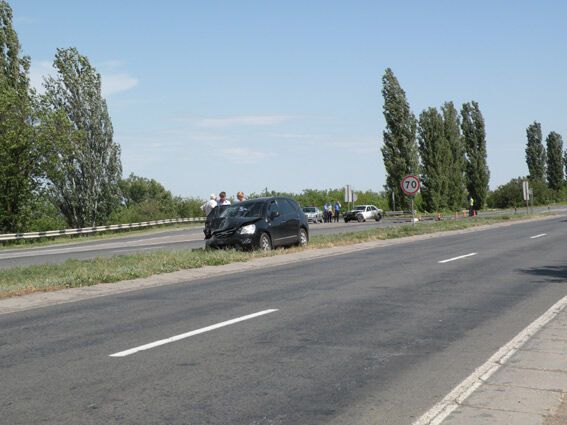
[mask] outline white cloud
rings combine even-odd
[[[246,148],[228,148],[220,150],[220,155],[226,160],[238,164],[254,164],[259,162],[273,155],[265,152],[256,151]]]
[[[290,120],[290,116],[276,115],[248,115],[246,116],[230,116],[226,117],[204,118],[200,120],[197,124],[202,127],[212,127],[216,128],[234,126],[268,126],[280,124]]]
[[[29,16],[19,16],[14,18],[14,23],[17,25],[21,24],[24,25],[29,24],[33,24],[37,22],[38,21],[36,18]]]
[[[340,141],[330,142],[330,146],[332,146],[355,154],[362,155],[375,154],[379,152],[379,147],[377,141],[370,140],[368,141]]]
[[[115,74],[101,74],[102,84],[102,92],[103,96],[110,96],[116,93],[127,91],[133,88],[138,84],[139,80],[125,73]]]
[[[124,64],[119,61],[108,61],[101,64],[102,71],[97,71],[101,74],[102,86],[102,93],[104,97],[110,96],[114,94],[132,89],[138,84],[139,80],[124,72],[114,72]],[[30,73],[30,84],[40,93],[44,93],[43,82],[45,77],[49,76],[56,77],[57,72],[50,61],[41,61],[37,62],[32,62]]]

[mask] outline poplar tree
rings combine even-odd
[[[418,130],[419,150],[421,161],[421,181],[423,184],[421,191],[424,209],[431,212],[438,211],[447,208],[448,182],[448,172],[451,166],[450,158],[451,154],[448,143],[444,135],[444,123],[443,118],[439,112],[434,108],[430,108],[420,113]]]
[[[472,102],[463,104],[461,112],[462,120],[461,126],[465,148],[466,158],[466,184],[469,195],[473,198],[475,207],[480,209],[485,205],[488,189],[489,177],[490,175],[487,163],[487,155],[485,133],[485,126],[483,117],[477,102]]]
[[[113,140],[113,129],[106,102],[101,93],[101,77],[91,65],[87,57],[81,55],[75,48],[57,49],[53,66],[57,71],[57,77],[48,77],[44,84],[46,90],[43,98],[42,135],[51,141],[51,149],[49,153],[47,174],[49,191],[55,204],[59,207],[69,224],[74,227],[84,227],[104,223],[112,211],[120,202],[120,191],[118,185],[122,170],[120,160],[120,148]]]
[[[416,139],[416,119],[411,111],[404,92],[391,69],[387,68],[382,79],[382,93],[384,100],[383,110],[386,123],[386,128],[382,135],[384,143],[381,150],[387,175],[385,188],[391,208],[395,207],[392,201],[394,197],[396,207],[407,205],[400,186],[401,180],[405,175],[418,173],[418,151]]]
[[[442,111],[444,126],[444,137],[449,148],[450,156],[448,163],[449,165],[447,171],[448,184],[447,203],[449,209],[453,210],[457,210],[463,207],[465,200],[465,150],[460,131],[460,121],[458,111],[454,106],[453,102],[447,102],[441,107]]]
[[[559,190],[561,187],[564,179],[563,148],[562,136],[555,132],[551,132],[546,139],[547,155],[547,179],[549,187],[554,190]]]
[[[21,56],[20,46],[17,34],[12,25],[12,9],[6,1],[0,1],[0,232],[15,232],[24,230],[31,213],[31,205],[38,172],[36,164],[36,147],[34,142],[32,98],[29,89],[29,73],[30,61],[29,57]]]
[[[526,130],[527,138],[527,143],[525,152],[526,156],[526,161],[529,172],[529,178],[532,180],[545,181],[546,157],[546,152],[543,141],[541,126],[539,122],[534,121],[534,123],[528,126]]]

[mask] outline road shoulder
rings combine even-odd
[[[449,231],[392,239],[367,242],[330,248],[310,249],[267,257],[253,259],[249,261],[217,266],[205,266],[201,268],[185,270],[142,278],[118,282],[101,284],[79,288],[72,288],[13,297],[0,300],[0,315],[23,311],[31,309],[72,302],[160,286],[191,282],[202,279],[255,270],[286,265],[339,255],[350,254],[355,252],[386,247],[401,244],[412,243],[416,241],[473,233],[496,228],[506,227],[529,222],[553,219],[558,216],[551,216],[519,221],[505,222],[459,230]]]

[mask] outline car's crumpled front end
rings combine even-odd
[[[216,248],[227,248],[250,249],[258,244],[259,234],[256,224],[261,218],[223,217],[219,217],[212,220],[209,227],[205,226],[206,244],[207,247]]]

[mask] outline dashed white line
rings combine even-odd
[[[124,357],[135,353],[153,348],[200,334],[247,320],[278,311],[277,309],[270,309],[233,319],[206,327],[168,338],[160,340],[147,344],[123,351],[108,355],[111,357]]]
[[[547,236],[547,234],[543,233],[544,234],[540,234],[530,237],[530,239],[534,239],[539,238],[545,236]]]
[[[439,425],[456,409],[463,403],[465,399],[469,396],[500,368],[532,337],[542,328],[560,313],[567,305],[567,296],[560,300],[541,316],[533,322],[499,350],[482,365],[456,387],[444,398],[416,421],[412,425]]]
[[[445,263],[468,257],[473,256],[478,254],[476,253],[468,253],[470,254],[463,255],[456,257],[444,260],[438,261],[438,263]]]

